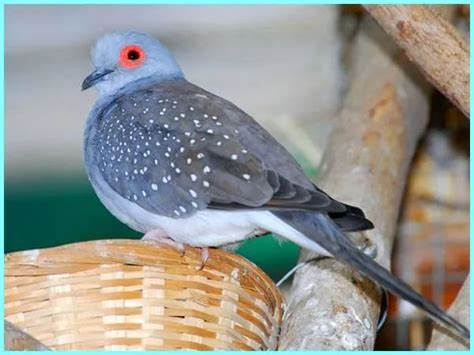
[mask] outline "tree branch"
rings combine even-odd
[[[428,118],[428,89],[425,81],[415,72],[410,70],[399,51],[373,21],[365,19],[357,35],[352,54],[353,64],[351,85],[323,158],[318,184],[335,198],[362,207],[377,228],[373,231],[364,233],[378,248],[377,261],[387,268],[390,264],[390,257],[399,209],[409,165],[419,138],[424,131]],[[326,259],[306,265],[300,269],[295,276],[289,298],[280,341],[280,350],[366,350],[373,349],[380,306],[380,292],[371,281],[333,259]],[[311,258],[315,255],[304,252],[303,259]]]
[[[469,90],[469,76],[470,72],[469,61],[469,45],[454,27],[440,15],[427,6],[419,5],[363,5],[366,9],[392,38],[400,48],[404,50],[406,54],[420,69],[428,80],[468,117],[470,113]]]
[[[33,351],[44,351],[51,350],[30,335],[22,331],[20,328],[5,320],[4,323],[4,334],[5,342],[4,346],[6,351],[24,351],[28,350]]]
[[[428,347],[428,350],[469,350],[469,346],[465,341],[449,331],[449,330],[436,323],[433,331],[432,338]],[[467,327],[469,327],[470,310],[469,305],[470,296],[469,291],[470,281],[470,277],[468,276],[452,305],[449,307],[448,313]]]

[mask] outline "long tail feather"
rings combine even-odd
[[[426,299],[418,293],[410,286],[392,274],[358,249],[353,244],[340,230],[334,222],[327,215],[296,211],[280,211],[272,213],[325,249],[339,260],[355,268],[370,278],[375,282],[384,288],[425,311],[428,316],[446,326],[469,342],[470,332],[467,328],[436,305]]]

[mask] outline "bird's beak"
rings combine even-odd
[[[96,70],[86,77],[81,86],[82,90],[83,91],[95,85],[99,82],[103,80],[106,76],[114,71],[115,70],[109,69],[105,69],[103,70]]]

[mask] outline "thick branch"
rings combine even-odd
[[[428,117],[428,91],[423,78],[408,70],[398,50],[374,22],[366,19],[363,23],[354,43],[351,86],[329,142],[321,167],[321,176],[317,184],[340,200],[362,207],[377,228],[364,234],[378,246],[377,261],[388,268],[398,213],[408,169],[416,144],[426,125]],[[356,272],[331,258],[305,265],[295,276],[284,320],[280,345],[280,350],[367,350],[373,348],[380,307],[380,293],[373,283]],[[315,256],[305,254],[305,258]]]
[[[465,40],[453,26],[435,11],[426,6],[420,5],[365,5],[366,10],[373,16],[380,25],[406,53],[409,58],[417,64],[428,80],[468,117],[470,113],[469,92],[469,46]]]
[[[6,351],[24,351],[28,350],[33,351],[44,351],[51,350],[34,338],[28,334],[22,331],[21,329],[7,321],[4,321],[4,336],[5,342],[4,346]]]
[[[439,324],[436,324],[433,332],[431,341],[428,347],[429,350],[469,350],[469,347],[465,341],[461,339]],[[470,296],[469,292],[470,282],[470,277],[468,276],[454,302],[449,308],[448,313],[449,314],[466,326],[469,327],[470,308],[469,305]]]

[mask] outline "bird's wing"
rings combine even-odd
[[[339,218],[351,213],[347,206],[333,199],[309,182],[300,166],[278,142],[249,116],[228,101],[207,92],[185,81],[172,81],[149,87],[117,98],[109,109],[102,114],[98,146],[98,164],[105,179],[116,192],[152,212],[173,217],[187,216],[203,208],[224,209],[308,210],[331,214]],[[371,225],[359,212],[353,217],[368,229]]]

